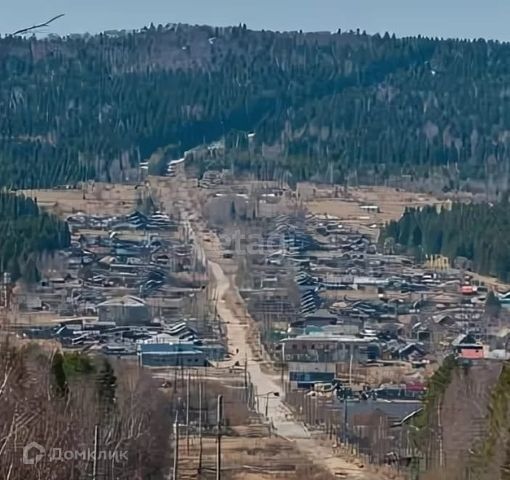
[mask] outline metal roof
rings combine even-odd
[[[329,341],[341,343],[371,343],[375,342],[373,338],[362,338],[354,336],[344,335],[327,334],[323,331],[320,332],[311,332],[307,334],[297,336],[293,338],[287,338],[282,340],[282,344],[283,343],[294,341]]]
[[[126,295],[124,296],[110,299],[100,303],[96,307],[114,306],[135,307],[145,307],[146,303],[141,298],[131,295]]]

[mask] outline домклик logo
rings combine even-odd
[[[44,456],[46,452],[45,448],[36,442],[31,442],[25,446],[24,445],[23,452],[23,464],[28,465],[34,465],[38,463]]]

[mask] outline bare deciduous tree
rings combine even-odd
[[[95,425],[100,424],[99,449],[101,454],[96,468],[100,479],[163,479],[169,463],[170,414],[167,410],[168,401],[158,389],[152,378],[143,371],[124,362],[114,364],[116,382],[114,403],[107,408],[101,401],[97,386],[97,371],[67,373],[65,394],[56,388],[56,378],[52,368],[54,355],[37,346],[16,347],[8,340],[0,345],[0,478],[12,480],[61,479],[78,480],[91,477],[93,464],[90,453],[94,451]],[[35,465],[23,464],[23,448],[35,441],[45,449],[45,454]],[[56,461],[50,457],[52,452],[60,452],[64,461]],[[79,452],[72,455],[66,452]]]

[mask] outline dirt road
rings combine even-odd
[[[257,410],[272,426],[276,434],[294,443],[297,448],[313,462],[325,467],[334,475],[349,480],[385,480],[381,475],[369,472],[361,466],[333,454],[333,449],[320,443],[307,429],[303,423],[293,418],[292,412],[284,403],[284,392],[278,378],[262,369],[260,357],[254,350],[253,345],[249,340],[250,320],[241,315],[237,306],[243,302],[236,285],[228,278],[220,264],[221,250],[219,239],[209,231],[204,237],[205,223],[195,207],[199,204],[192,187],[182,188],[187,183],[182,180],[172,188],[173,196],[178,195],[179,202],[186,207],[182,212],[182,218],[190,235],[199,250],[199,257],[204,258],[209,268],[210,280],[216,291],[214,296],[217,300],[217,311],[224,325],[228,342],[228,351],[233,354],[228,364],[238,363],[242,365],[246,364],[250,379],[258,394]]]
[[[353,480],[381,480],[381,476],[372,475],[359,466],[334,455],[332,449],[319,444],[301,422],[294,419],[291,412],[284,403],[284,392],[277,378],[261,369],[261,363],[255,360],[255,355],[247,339],[247,326],[239,317],[235,315],[225,297],[233,287],[219,264],[209,261],[210,271],[215,281],[219,302],[217,307],[218,313],[225,325],[227,334],[229,351],[236,352],[232,360],[238,361],[241,366],[247,359],[247,369],[252,383],[257,389],[260,401],[256,403],[260,415],[265,416],[267,411],[267,419],[273,426],[276,433],[280,436],[294,443],[298,449],[304,453],[313,461],[328,469],[333,475],[342,474],[342,478]]]

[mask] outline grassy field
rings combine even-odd
[[[96,183],[93,185],[88,185],[83,189],[52,189],[26,190],[22,192],[25,195],[37,199],[39,206],[43,207],[57,214],[62,217],[66,217],[77,212],[82,212],[91,215],[119,215],[129,213],[135,208],[136,204],[137,192],[143,190],[143,186],[113,184],[101,183]]]
[[[327,215],[331,217],[340,219],[345,223],[355,226],[364,233],[377,234],[378,228],[391,220],[400,218],[406,207],[421,207],[427,205],[441,205],[446,203],[428,195],[410,192],[406,192],[387,187],[361,187],[344,189],[340,187],[336,189],[305,183],[298,185],[298,196],[311,213],[318,215]],[[368,212],[361,209],[363,205],[377,206],[379,210],[375,212]]]

